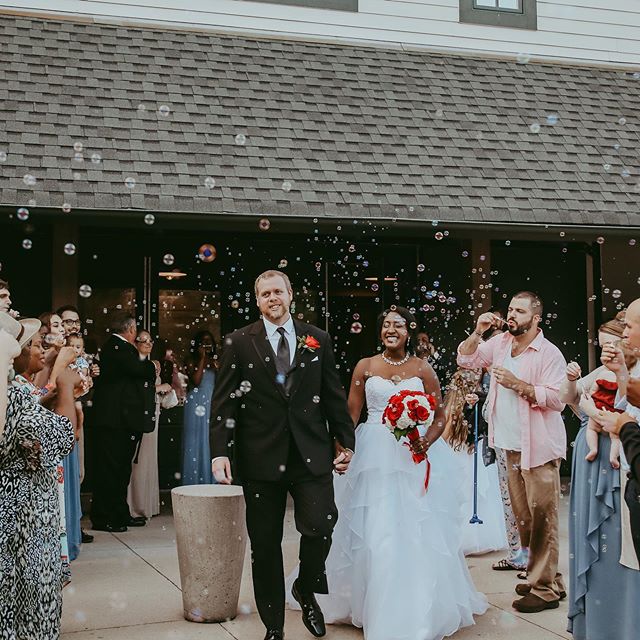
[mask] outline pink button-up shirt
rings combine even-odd
[[[518,396],[518,407],[521,430],[521,468],[526,470],[566,456],[566,432],[561,413],[565,406],[560,400],[558,391],[566,373],[566,361],[558,348],[545,338],[541,329],[536,337],[519,358],[519,371],[518,378],[535,387],[536,404],[529,403],[525,398]],[[510,333],[505,332],[479,345],[475,353],[471,355],[462,355],[458,349],[457,364],[464,368],[488,368],[492,366],[503,366],[504,359],[511,348],[513,337]],[[486,402],[489,427],[489,443],[493,447],[493,418],[498,385],[492,377]]]

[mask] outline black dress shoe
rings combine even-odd
[[[81,542],[86,544],[91,543],[94,541],[94,536],[89,534],[83,529],[81,529]]]
[[[130,527],[140,527],[145,526],[147,521],[145,517],[132,517],[127,521],[126,525]]]
[[[276,630],[267,630],[264,640],[283,640],[284,636],[284,632],[281,630],[274,629]]]
[[[93,524],[92,529],[96,531],[103,531],[111,533],[121,533],[127,531],[127,526],[121,525],[115,525],[108,523],[103,524]]]
[[[323,615],[321,610],[313,593],[303,593],[299,591],[297,581],[293,582],[292,591],[292,595],[300,605],[302,609],[302,620],[307,629],[316,637],[322,637],[327,634]]]

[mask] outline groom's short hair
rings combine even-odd
[[[255,294],[257,298],[258,292],[258,285],[261,280],[267,279],[275,277],[282,277],[284,281],[288,291],[292,291],[291,283],[287,275],[281,271],[275,270],[267,270],[259,275],[256,279],[254,287]]]

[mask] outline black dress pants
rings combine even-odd
[[[247,529],[251,543],[254,592],[260,617],[267,629],[282,629],[284,625],[285,591],[282,549],[283,526],[288,492],[292,496],[294,503],[294,515],[296,528],[301,535],[299,555],[300,565],[298,583],[302,592],[328,593],[325,569],[325,563],[331,544],[331,537],[338,515],[334,500],[332,473],[321,476],[311,476],[292,441],[286,470],[281,480],[272,482],[245,480],[243,486],[246,505]]]
[[[127,503],[127,492],[131,474],[131,467],[139,436],[126,429],[120,428],[103,428],[96,428],[94,447],[94,470],[93,493],[91,511],[91,519],[94,526],[102,526],[106,524],[117,526],[126,525],[130,517],[129,507]]]

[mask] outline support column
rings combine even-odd
[[[490,270],[491,272],[491,245],[489,239],[472,239],[472,298],[475,317],[488,310],[492,305],[492,287],[487,286],[491,283]]]
[[[52,257],[52,310],[66,304],[78,305],[78,268],[78,255],[77,251],[72,255],[67,255],[64,250],[66,244],[71,243],[78,247],[79,237],[79,225],[75,222],[64,220],[55,224],[53,228]]]

